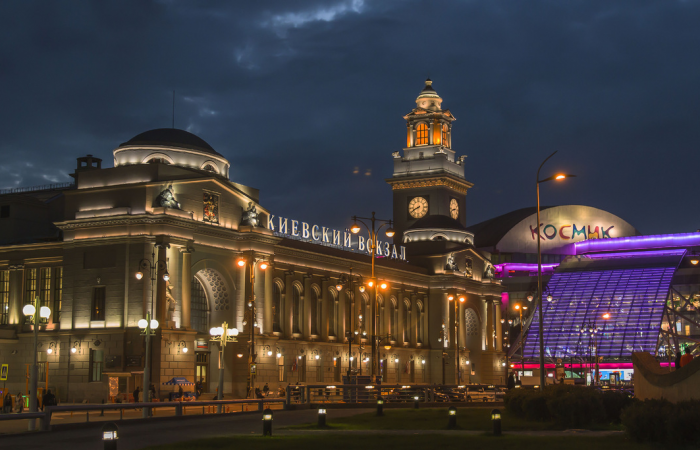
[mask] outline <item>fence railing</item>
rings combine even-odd
[[[82,405],[48,406],[41,412],[14,414],[0,414],[0,421],[7,420],[34,420],[39,419],[41,422],[41,429],[48,432],[51,428],[51,419],[53,414],[61,412],[86,412],[86,421],[89,421],[89,412],[117,410],[120,411],[120,420],[123,420],[123,411],[147,408],[149,410],[171,408],[175,408],[175,416],[182,416],[185,408],[205,408],[208,406],[217,406],[217,414],[223,413],[227,405],[237,405],[252,404],[257,405],[257,410],[261,412],[264,410],[266,405],[275,403],[282,404],[286,403],[286,399],[241,399],[237,400],[219,400],[188,402],[165,402],[131,403],[94,405]]]
[[[291,385],[286,387],[286,400],[288,405],[295,404],[326,403],[364,403],[375,402],[380,395],[386,403],[416,402],[416,396],[420,402],[493,402],[502,400],[505,390],[503,386],[487,385],[432,385],[410,384],[384,385],[343,384],[333,385]]]

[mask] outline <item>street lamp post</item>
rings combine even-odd
[[[256,257],[252,251],[250,258],[240,257],[237,261],[237,266],[242,267],[247,266],[250,272],[251,295],[248,304],[250,311],[249,344],[248,371],[247,376],[247,393],[251,398],[255,398],[254,385],[256,372],[254,368],[256,363],[255,342],[255,328],[258,326],[256,318],[255,295],[255,269],[258,264],[261,270],[266,270],[269,265],[269,261],[263,257]]]
[[[541,241],[540,218],[540,183],[554,180],[558,181],[575,176],[570,174],[557,174],[544,179],[540,181],[540,171],[544,164],[553,156],[558,152],[555,151],[541,163],[538,169],[536,177],[537,207],[537,257],[538,261],[537,298],[539,325],[539,354],[540,376],[540,390],[544,390],[545,382],[544,350],[543,327],[542,292],[542,274]]]
[[[354,311],[352,303],[354,303],[354,284],[359,282],[359,289],[362,294],[365,290],[362,277],[360,274],[353,275],[352,271],[352,267],[350,267],[350,274],[341,274],[336,285],[336,290],[340,293],[344,287],[347,287],[348,292],[352,292],[352,297],[348,299],[348,307],[346,335],[348,342],[348,368],[347,373],[348,383],[350,383],[352,373],[351,362],[350,358],[352,354],[352,344],[354,341],[355,334],[353,328],[352,320],[354,316]]]
[[[151,318],[151,312],[146,312],[146,318],[139,320],[138,325],[141,330],[141,335],[145,336],[145,352],[144,375],[144,402],[148,403],[151,401],[150,394],[150,363],[149,365],[150,357],[150,337],[155,335],[155,330],[158,328],[159,324],[157,320]],[[142,409],[142,417],[145,418],[149,417],[150,413],[150,409],[146,407]]]
[[[51,314],[50,308],[46,306],[42,306],[38,308],[34,305],[39,305],[41,301],[39,297],[35,297],[35,304],[28,304],[23,307],[23,312],[27,319],[32,320],[33,326],[33,362],[30,373],[30,387],[31,385],[29,411],[33,413],[37,413],[38,368],[38,333],[41,319],[48,319]],[[31,431],[35,430],[35,419],[28,420],[28,430]]]
[[[227,322],[223,322],[222,327],[214,327],[210,329],[210,341],[219,343],[219,376],[217,400],[223,400],[223,391],[224,369],[225,365],[224,354],[225,347],[228,342],[238,342],[236,337],[240,332],[235,328],[229,330]],[[222,412],[222,406],[220,403],[217,407],[218,414]]]
[[[377,356],[378,350],[376,342],[377,330],[377,322],[376,318],[377,312],[377,283],[375,277],[375,262],[377,246],[377,237],[378,233],[384,226],[388,226],[385,235],[390,238],[394,236],[395,232],[392,227],[392,220],[376,219],[374,211],[371,218],[353,216],[353,224],[350,230],[354,234],[359,233],[361,229],[358,222],[365,226],[369,233],[368,247],[371,251],[371,279],[373,283],[373,290],[371,310],[371,339],[372,347],[371,376],[374,377],[376,373],[378,359]],[[371,224],[371,228],[366,223],[362,220],[368,220]],[[380,224],[379,228],[375,228],[378,221]]]
[[[149,271],[151,284],[151,311],[146,313],[146,319],[141,319],[138,323],[145,338],[146,353],[145,355],[143,389],[145,402],[151,402],[150,380],[150,336],[155,335],[155,331],[160,323],[154,318],[154,311],[156,283],[158,273],[162,273],[162,278],[166,283],[170,278],[167,268],[166,261],[156,260],[155,248],[169,248],[169,244],[154,244],[152,251],[151,259],[142,259],[139,263],[139,270],[135,275],[137,280],[143,279],[145,271]],[[143,418],[148,417],[149,412],[148,408],[143,408]],[[150,326],[153,322],[156,326]]]
[[[445,349],[445,343],[449,341],[448,338],[448,332],[446,327],[444,321],[443,321],[438,339],[438,342],[442,345],[442,384],[444,385],[446,384],[445,373],[445,368],[446,362],[445,358],[446,354]]]

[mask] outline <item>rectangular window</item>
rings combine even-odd
[[[323,359],[318,359],[317,362],[316,381],[319,382],[323,382],[324,380],[323,365],[322,363]]]
[[[24,301],[24,304],[32,304],[36,306],[35,300],[37,296],[37,269],[35,268],[25,269],[25,277],[26,293]]]
[[[54,267],[54,284],[53,307],[53,323],[60,323],[60,318],[62,306],[62,277],[63,271],[62,267]]]
[[[105,287],[95,287],[93,291],[93,296],[92,309],[91,320],[96,321],[105,321]]]
[[[102,381],[102,373],[104,361],[104,354],[102,350],[91,349],[90,352],[90,378],[89,378],[91,382],[98,382]]]
[[[49,306],[50,304],[51,273],[51,268],[40,268],[39,290],[40,306]]]
[[[7,325],[9,320],[9,270],[2,270],[0,273],[0,325]]]
[[[280,356],[277,360],[278,366],[278,381],[280,382],[284,382],[285,380],[285,372],[284,367],[285,369],[284,362],[284,356]]]

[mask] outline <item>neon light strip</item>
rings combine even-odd
[[[680,256],[685,255],[686,249],[671,249],[667,250],[659,250],[637,251],[623,252],[603,253],[586,255],[587,258],[594,259],[624,258],[643,257],[675,256]]]
[[[579,255],[591,253],[632,250],[640,250],[700,246],[700,233],[685,233],[662,235],[654,235],[630,237],[588,240],[574,243],[574,254]]]
[[[531,263],[502,263],[494,265],[496,272],[515,270],[516,271],[521,271],[536,272],[538,269],[538,265]],[[559,266],[559,264],[542,264],[542,270],[552,270]]]

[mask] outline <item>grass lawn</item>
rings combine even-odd
[[[442,430],[447,429],[448,417],[447,408],[426,409],[384,409],[384,417],[377,417],[374,412],[334,419],[329,418],[327,423],[330,429],[341,430]],[[490,412],[494,408],[457,408],[457,429],[491,431],[492,427]],[[543,422],[529,421],[511,416],[501,407],[502,431],[525,431],[554,430],[558,429],[553,422]],[[622,430],[620,425],[597,425],[591,430]],[[289,427],[293,429],[316,429],[316,423]]]
[[[522,450],[562,449],[571,450],[657,450],[665,448],[633,443],[621,436],[599,437],[567,436],[563,437],[513,436],[461,435],[412,435],[407,431],[406,435],[309,435],[268,437],[256,436],[238,436],[222,437],[151,447],[147,450],[239,450],[244,448],[259,450],[297,450],[322,449],[345,450],[386,450],[392,448],[400,448],[404,450],[429,450],[439,446],[440,450],[493,450],[497,448],[508,448]]]

